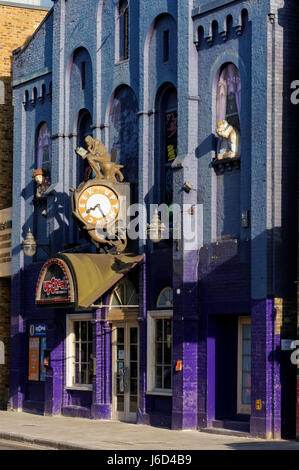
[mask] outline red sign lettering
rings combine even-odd
[[[61,294],[67,292],[68,286],[67,280],[65,278],[63,279],[57,279],[54,277],[52,277],[51,280],[43,282],[43,291],[48,295],[53,294],[51,295],[57,294]]]

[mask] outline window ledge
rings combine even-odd
[[[240,169],[240,165],[241,165],[240,161],[240,157],[231,158],[231,159],[228,158],[220,160],[216,157],[212,160],[212,166],[217,174],[221,174],[227,171],[231,171],[234,169]]]
[[[66,386],[65,389],[68,390],[87,391],[92,391],[92,385],[90,386],[81,386],[77,385],[79,386]]]
[[[155,391],[147,391],[146,394],[147,395],[166,396],[171,396],[172,398],[172,392],[164,391],[159,391],[153,390]]]
[[[124,58],[126,59],[119,59],[115,60],[115,65],[118,65],[123,64],[129,62],[129,58]]]

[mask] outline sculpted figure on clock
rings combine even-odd
[[[97,178],[102,179],[106,179],[112,181],[117,181],[116,176],[117,174],[120,181],[124,181],[124,177],[120,169],[123,168],[123,165],[117,165],[115,162],[111,161],[111,156],[104,144],[100,141],[91,137],[90,135],[85,138],[85,142],[87,146],[87,151],[80,147],[75,150],[84,160],[86,157],[91,167],[94,171]]]

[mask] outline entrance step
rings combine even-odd
[[[200,431],[216,434],[228,435],[232,435],[240,437],[250,437],[250,425],[249,421],[243,421],[221,420],[212,420],[212,427],[200,429],[202,430]]]
[[[199,430],[202,432],[213,434],[224,435],[240,437],[246,437],[248,438],[252,436],[247,432],[236,431],[229,429],[220,428],[216,428],[212,427],[214,428],[203,428]]]
[[[62,409],[62,415],[64,416],[71,417],[90,418],[91,418],[91,413],[90,408],[79,406],[71,405],[67,405],[69,406],[64,406]]]
[[[212,423],[212,428],[222,429],[226,429],[236,431],[248,433],[250,432],[250,425],[249,421],[243,421],[223,420],[213,420]]]

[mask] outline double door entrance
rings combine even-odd
[[[137,322],[116,322],[112,324],[112,413],[113,419],[132,422],[136,422],[136,412],[138,405],[139,389],[138,391],[139,381],[139,335]]]

